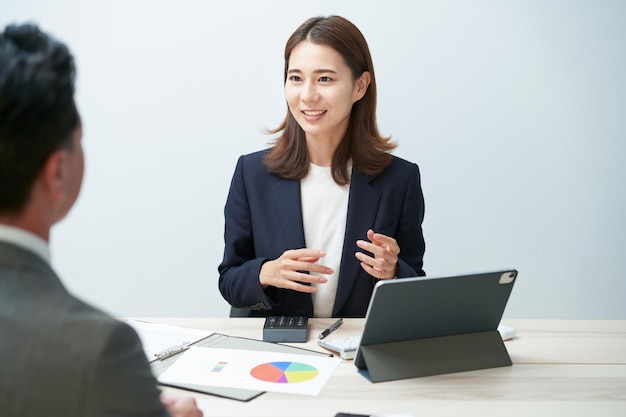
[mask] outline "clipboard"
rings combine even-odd
[[[174,363],[187,348],[191,346],[262,351],[284,353],[294,353],[308,355],[331,357],[331,354],[295,347],[262,341],[248,338],[233,336],[218,333],[214,333],[196,342],[181,347],[173,354],[167,353],[160,358],[156,358],[149,362],[154,375],[157,379],[162,374]],[[183,389],[241,401],[249,401],[264,393],[264,391],[260,391],[244,389],[217,387],[209,387],[190,384],[165,384],[158,381],[159,385]]]

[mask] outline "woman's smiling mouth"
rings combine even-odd
[[[305,110],[301,112],[306,116],[319,116],[327,112],[324,110]]]

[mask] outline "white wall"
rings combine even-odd
[[[516,266],[521,273],[504,317],[513,318],[625,318],[626,276],[622,262],[626,241],[626,143],[626,2],[621,0],[399,1],[158,1],[0,0],[0,24],[31,20],[69,44],[78,62],[77,99],[84,119],[87,168],[83,191],[71,215],[54,229],[52,239],[53,261],[69,289],[112,313],[125,316],[227,316],[228,307],[217,290],[217,267],[222,257],[223,207],[237,156],[265,147],[269,139],[261,130],[279,125],[286,111],[282,88],[282,54],[286,39],[301,22],[314,15],[341,14],[356,23],[367,38],[373,54],[379,90],[379,127],[401,144],[395,153],[420,164],[426,201],[425,233],[427,244],[425,268],[431,276]]]

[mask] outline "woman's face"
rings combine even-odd
[[[317,44],[307,41],[302,41],[291,52],[285,86],[285,93],[290,112],[306,134],[307,139],[322,140],[330,141],[336,145],[341,141],[348,127],[351,109],[353,104],[364,96],[369,84],[369,73],[364,72],[358,80],[354,80],[350,69],[345,63],[341,55],[331,47]]]

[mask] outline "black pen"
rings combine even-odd
[[[342,325],[344,319],[340,318],[328,328],[321,332],[318,339],[322,339],[329,335],[331,332],[335,330]]]

